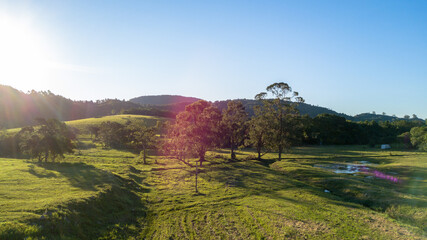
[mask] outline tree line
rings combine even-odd
[[[330,114],[321,114],[313,118],[307,115],[301,116],[298,110],[298,104],[303,103],[304,99],[287,84],[282,82],[273,84],[267,87],[266,91],[256,95],[255,99],[260,103],[252,107],[253,116],[249,116],[242,102],[234,100],[227,103],[227,107],[221,112],[213,103],[201,100],[186,106],[184,110],[177,115],[175,121],[153,127],[149,127],[132,123],[121,124],[116,122],[105,122],[99,125],[90,125],[87,129],[94,141],[100,142],[104,147],[129,149],[140,153],[145,164],[149,149],[157,149],[160,154],[171,156],[183,162],[188,163],[187,159],[197,157],[201,167],[206,160],[205,156],[206,152],[218,148],[230,148],[230,159],[236,159],[235,150],[242,147],[251,147],[255,149],[259,159],[267,152],[274,151],[278,153],[279,161],[285,151],[296,145],[316,144],[322,145],[359,144],[373,146],[377,144],[401,142],[409,148],[427,149],[426,123],[422,121],[388,121],[379,123],[375,121],[353,122],[342,117]],[[68,127],[63,123],[54,119],[47,120],[39,119],[37,125],[33,127],[24,127],[16,134],[0,134],[0,153],[4,156],[27,155],[40,161],[54,160],[76,147],[76,131]]]
[[[65,153],[72,153],[75,147],[76,131],[57,119],[37,119],[38,125],[34,126],[25,127],[15,134],[10,134],[4,133],[0,134],[0,152],[2,156],[17,157],[25,155],[36,159],[40,162],[49,160],[54,161],[59,157],[63,157]]]
[[[381,122],[371,121],[353,122],[339,116],[328,114],[321,114],[313,118],[305,116],[302,117],[302,123],[304,127],[302,142],[304,144],[331,145],[368,145],[372,147],[378,144],[404,143],[409,148],[413,148],[417,145],[413,145],[410,140],[410,133],[411,129],[425,126],[427,123],[421,120],[413,121],[400,120],[396,121],[387,121]]]

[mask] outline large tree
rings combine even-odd
[[[125,125],[119,124],[121,123],[106,121],[108,122],[102,122],[99,127],[100,127],[99,132],[99,138],[105,147],[114,148],[125,148],[129,141],[129,132]]]
[[[186,106],[185,110],[177,115],[175,123],[170,129],[170,139],[166,145],[172,147],[172,152],[178,154],[178,159],[185,161],[185,156],[190,155],[196,155],[199,159],[200,168],[205,160],[206,151],[214,149],[219,144],[221,119],[221,112],[209,102],[201,100]],[[195,191],[198,192],[198,177],[199,171],[197,161],[195,167]],[[193,167],[190,163],[186,163]]]
[[[143,160],[144,164],[147,164],[146,160],[147,156],[147,150],[152,148],[156,146],[156,128],[154,127],[150,127],[139,125],[132,124],[127,127],[128,128],[129,136],[129,146],[137,150],[138,150],[143,157]]]
[[[222,120],[222,124],[223,136],[229,144],[230,148],[231,159],[236,159],[234,150],[238,148],[239,146],[243,145],[246,136],[247,126],[247,120],[248,116],[243,105],[241,101],[229,101],[227,105],[227,109],[223,110]]]
[[[71,153],[75,146],[74,141],[76,137],[75,133],[64,123],[56,119],[36,119],[40,125],[34,128],[30,127],[24,128],[20,131],[18,135],[21,139],[21,146],[24,152],[28,153],[32,158],[38,158],[40,162],[43,157],[46,163],[49,158],[55,161],[56,157],[63,157],[64,153]]]
[[[187,156],[192,156],[189,139],[185,136],[185,132],[181,130],[177,124],[169,124],[165,127],[167,130],[167,137],[163,139],[162,144],[162,150],[166,155],[173,156],[178,160],[187,164],[186,160]]]
[[[411,144],[415,147],[420,149],[421,150],[427,151],[427,126],[424,126],[420,127],[415,127],[410,130],[410,136]]]
[[[183,144],[188,144],[189,150],[197,155],[201,166],[205,160],[205,155],[207,151],[212,149],[217,146],[219,137],[221,117],[220,111],[209,102],[201,100],[187,106],[184,111],[178,114],[176,118],[175,128],[180,132],[175,134]]]
[[[247,145],[249,145],[255,148],[258,154],[258,160],[261,160],[262,154],[263,156],[264,151],[266,151],[268,146],[267,144],[269,133],[268,134],[269,130],[268,122],[265,115],[264,115],[262,111],[261,106],[255,106],[254,109],[254,115],[249,121],[249,126],[248,137],[246,140]]]
[[[279,160],[281,160],[283,151],[291,147],[291,145],[296,139],[300,130],[300,116],[297,107],[298,103],[304,102],[303,98],[299,96],[298,92],[293,91],[291,87],[286,83],[281,82],[272,84],[266,88],[267,92],[263,92],[255,96],[256,99],[262,102],[262,112],[268,122],[270,132],[269,134],[270,140],[269,142],[272,148],[278,151]]]

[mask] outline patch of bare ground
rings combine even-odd
[[[370,228],[377,231],[381,231],[383,234],[381,235],[387,236],[386,239],[426,239],[418,235],[407,228],[405,228],[383,217],[376,214],[370,214],[364,221],[368,223],[369,223]]]

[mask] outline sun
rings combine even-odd
[[[16,17],[0,11],[0,84],[10,85],[19,89],[28,89],[33,88],[38,84],[42,85],[48,78],[49,72],[49,63],[53,56],[51,49],[46,38],[40,30],[35,25],[33,20],[27,17]]]

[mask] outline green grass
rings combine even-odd
[[[59,239],[70,237],[74,239],[91,239],[110,231],[110,228],[114,228],[114,224],[124,223],[133,217],[134,212],[143,214],[145,207],[140,198],[133,190],[141,188],[137,185],[112,173],[84,163],[63,162],[59,163],[45,163],[41,164],[19,159],[3,159],[0,162],[1,171],[0,176],[0,239],[21,239],[25,237],[45,237]],[[127,208],[134,206],[133,210]]]
[[[148,126],[155,126],[158,120],[159,121],[166,121],[171,119],[165,118],[152,116],[136,115],[113,115],[111,116],[107,116],[96,118],[91,118],[69,121],[64,122],[69,126],[74,127],[82,131],[83,131],[87,130],[85,128],[89,125],[98,125],[102,123],[103,122],[111,121],[112,122],[117,122],[121,124],[124,124],[130,121],[130,122],[134,123],[141,124]]]
[[[237,155],[239,161],[229,161],[227,149],[210,153],[206,162],[199,175],[199,195],[194,192],[195,169],[171,159],[159,157],[157,165],[151,157],[148,165],[143,165],[137,155],[127,151],[107,150],[96,146],[79,150],[57,163],[40,164],[22,159],[0,159],[0,239],[22,239],[26,237],[56,239],[265,239],[426,239],[427,185],[426,179],[427,153],[404,151],[383,151],[362,147],[306,147],[296,148],[281,161],[277,161],[275,154],[267,154],[262,161],[253,160],[254,153],[250,150],[240,151]],[[316,164],[341,163],[356,163],[361,161],[369,161],[377,164],[374,169],[399,176],[402,182],[398,184],[381,179],[369,178],[361,174],[338,174],[312,166]],[[331,193],[324,193],[325,188]]]
[[[67,125],[78,129],[82,132],[87,132],[87,126],[92,125],[98,125],[102,123],[107,121],[116,122],[123,124],[127,123],[129,121],[133,123],[142,124],[148,126],[155,126],[158,121],[167,121],[171,119],[160,117],[140,115],[127,115],[116,115],[106,116],[95,118],[90,118],[68,121],[64,121]],[[15,128],[11,129],[7,129],[7,133],[15,133],[19,132],[21,128]]]

